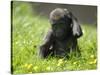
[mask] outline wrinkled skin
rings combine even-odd
[[[49,56],[65,57],[69,54],[67,53],[77,50],[77,52],[80,52],[78,48],[77,39],[83,34],[80,26],[78,22],[76,17],[74,16],[73,15],[73,14],[66,9],[58,8],[54,9],[50,14],[50,20],[51,28],[48,32],[45,39],[44,38],[44,43],[40,46],[39,55],[41,58],[45,58]]]

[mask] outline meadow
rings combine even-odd
[[[72,55],[70,55],[70,58],[65,60],[62,58],[58,59],[60,58],[51,57],[46,59],[40,59],[37,55],[38,49],[39,51],[39,46],[42,44],[43,40],[44,37],[50,27],[49,20],[46,18],[38,14],[37,16],[33,7],[33,10],[30,5],[27,3],[13,3],[13,7],[12,12],[13,10],[12,17],[12,52],[12,65],[11,67],[14,74],[31,73],[50,72],[67,71],[87,70],[93,70],[97,69],[97,30],[96,26],[92,25],[82,25],[83,35],[82,37],[78,39],[78,43],[82,56],[80,57],[76,57]]]

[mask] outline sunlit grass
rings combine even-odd
[[[80,39],[79,37],[78,42],[81,52],[82,56],[80,57],[71,56],[69,59],[62,59],[54,58],[42,59],[38,58],[37,53],[39,49],[40,44],[42,43],[42,39],[43,39],[46,33],[50,27],[49,20],[39,15],[34,15],[34,11],[32,14],[31,7],[26,3],[20,3],[20,4],[16,6],[18,7],[14,6],[13,13],[13,20],[12,25],[13,29],[12,34],[12,58],[13,72],[14,74],[21,73],[32,73],[49,72],[61,71],[76,70],[85,70],[96,69],[97,67],[97,35],[96,28],[95,26],[87,25],[83,25],[82,28],[83,32],[84,30],[84,34]]]

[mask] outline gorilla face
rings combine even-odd
[[[56,37],[63,37],[68,34],[71,29],[71,23],[72,19],[71,19],[67,16],[63,16],[65,17],[60,18],[57,20],[52,20],[53,23],[51,24],[52,28],[52,30],[53,30]]]

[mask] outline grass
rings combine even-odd
[[[33,73],[48,72],[65,71],[82,70],[92,70],[97,68],[97,31],[95,26],[87,25],[82,25],[82,29],[84,33],[84,34],[80,39],[79,37],[78,42],[81,52],[82,56],[77,58],[78,57],[72,56],[70,58],[70,59],[65,60],[62,58],[63,59],[54,58],[54,57],[46,59],[41,59],[37,57],[37,53],[39,49],[39,47],[42,42],[42,40],[46,33],[50,27],[50,25],[48,19],[47,19],[42,16],[33,14],[36,13],[32,11],[31,8],[28,3],[22,3],[14,2],[13,7],[13,13],[12,18],[13,16],[12,23],[12,64],[13,72],[14,74],[29,73]]]

